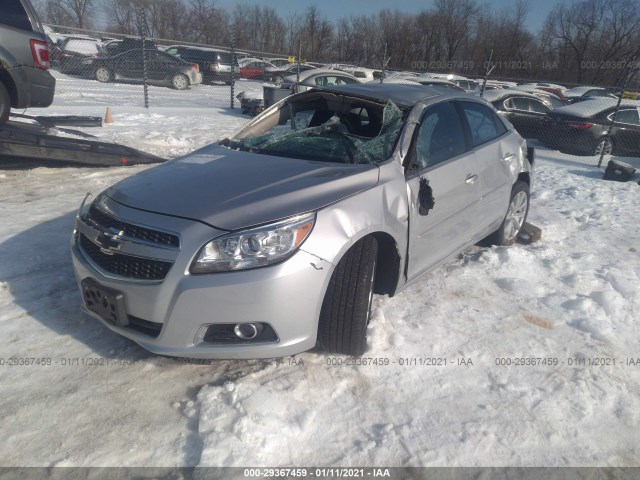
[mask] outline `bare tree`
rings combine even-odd
[[[92,20],[90,14],[93,10],[94,4],[94,0],[55,0],[57,1],[50,0],[48,4],[57,4],[57,8],[64,12],[68,18],[68,21],[72,24],[71,26],[79,28],[90,28],[92,25]]]
[[[436,0],[436,13],[443,32],[443,38],[446,51],[446,60],[453,60],[462,42],[468,38],[473,22],[478,12],[478,10],[475,0]]]

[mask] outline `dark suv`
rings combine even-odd
[[[0,124],[6,122],[11,108],[46,107],[52,103],[55,89],[55,80],[48,71],[50,59],[50,52],[42,26],[29,0],[3,0],[0,4]]]

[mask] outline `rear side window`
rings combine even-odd
[[[632,125],[640,125],[639,116],[637,109],[625,109],[620,111],[616,114],[615,119],[616,123],[622,123]],[[608,117],[612,118],[613,114]]]
[[[496,138],[506,132],[506,128],[494,111],[485,105],[469,102],[460,102],[469,126],[473,145],[474,147],[488,142]]]
[[[20,1],[21,0],[2,0],[2,15],[0,18],[0,23],[24,30],[33,31],[33,29],[26,12]]]
[[[456,109],[451,102],[443,102],[428,109],[421,120],[421,124],[416,143],[416,152],[418,168],[421,169],[439,163],[463,153],[466,149],[463,127]]]
[[[67,51],[89,55],[96,55],[101,52],[99,52],[99,47],[98,43],[90,40],[79,39],[75,39],[71,38],[64,44],[64,50]]]

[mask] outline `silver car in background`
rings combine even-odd
[[[415,85],[361,84],[318,89],[287,97],[251,121],[234,136],[119,182],[79,209],[72,238],[73,266],[82,291],[85,310],[116,332],[159,354],[201,358],[268,358],[295,354],[319,346],[326,351],[355,355],[364,353],[373,293],[393,295],[428,271],[487,236],[501,246],[513,243],[528,213],[533,157],[527,155],[526,142],[483,99],[444,88]]]

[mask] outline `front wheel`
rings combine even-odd
[[[357,356],[362,355],[366,348],[366,332],[370,317],[377,260],[378,243],[374,237],[365,237],[354,245],[339,262],[332,275],[321,309],[319,324],[318,338],[321,348],[329,352]]]
[[[189,81],[187,77],[183,74],[177,74],[173,76],[172,81],[172,87],[177,90],[183,90],[189,87]]]
[[[501,225],[498,229],[489,239],[491,243],[504,246],[511,245],[515,242],[528,214],[530,200],[529,187],[527,183],[519,180],[514,185],[511,193],[509,206],[505,217]]]

